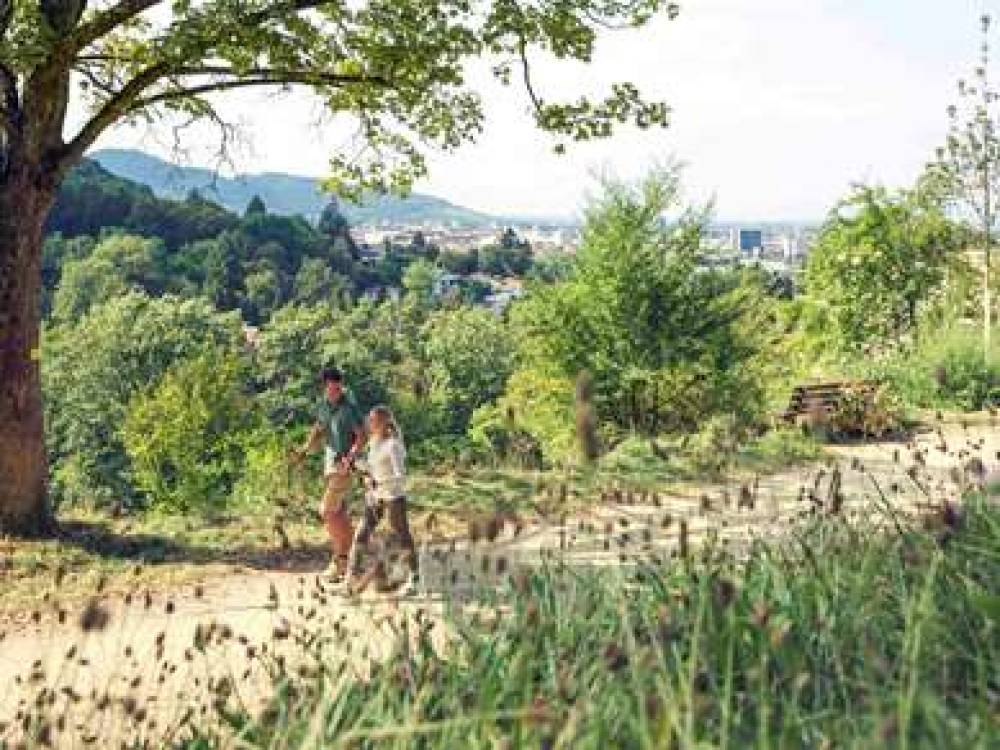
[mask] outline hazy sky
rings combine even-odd
[[[720,218],[820,218],[853,181],[879,181],[895,186],[909,183],[942,140],[946,125],[945,109],[954,98],[957,79],[971,70],[979,50],[978,19],[985,9],[1000,18],[1000,0],[681,0],[681,16],[673,22],[661,21],[638,33],[612,33],[601,44],[591,69],[543,65],[536,72],[544,96],[551,98],[620,79],[636,82],[648,97],[667,99],[673,110],[671,127],[663,132],[626,132],[611,141],[571,148],[564,157],[553,154],[550,140],[532,129],[523,95],[517,88],[503,89],[476,72],[473,79],[485,81],[489,125],[478,143],[454,155],[432,155],[430,177],[416,188],[474,208],[497,213],[568,215],[577,213],[597,171],[606,170],[627,178],[641,173],[644,165],[672,154],[688,164],[685,181],[694,200],[715,196]],[[260,94],[227,99],[223,111],[243,123],[249,140],[236,163],[242,172],[277,171],[319,176],[343,137],[336,126],[316,127],[317,107],[304,95],[277,102]],[[120,130],[102,139],[100,146],[134,146],[162,154],[168,151],[163,133]],[[189,163],[207,164],[210,155],[194,150]],[[1000,23],[994,35],[1000,57]]]

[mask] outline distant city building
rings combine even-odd
[[[459,275],[450,273],[440,273],[436,279],[434,284],[433,293],[438,298],[443,297],[454,290],[456,290],[460,287],[463,277]]]
[[[496,314],[502,314],[511,303],[516,300],[522,298],[524,293],[522,289],[518,287],[513,287],[500,290],[485,297],[483,301],[484,305]]]
[[[741,229],[739,231],[739,250],[743,253],[749,254],[760,253],[764,247],[763,231],[755,229]]]

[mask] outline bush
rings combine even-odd
[[[933,338],[925,335],[914,348],[899,351],[868,369],[870,374],[889,382],[907,405],[920,408],[938,408],[975,411],[1000,402],[1000,352],[994,352],[988,361],[983,354],[981,332],[976,329],[953,325],[936,332]]]
[[[138,498],[129,476],[129,466],[120,434],[131,398],[156,384],[168,369],[212,346],[236,352],[242,339],[237,315],[219,313],[204,300],[184,300],[169,296],[153,299],[139,293],[130,293],[94,307],[83,319],[44,330],[42,373],[49,457],[53,472],[52,497],[58,503],[87,500],[98,504],[135,502]]]
[[[427,397],[397,389],[390,396],[390,403],[397,421],[404,434],[408,447],[415,447],[424,441],[432,439],[448,432],[450,417],[441,404],[432,401]]]
[[[505,391],[496,404],[479,409],[473,416],[469,433],[474,444],[498,458],[502,458],[504,448],[508,450],[507,458],[537,464],[542,457],[546,462],[565,462],[576,454],[576,437],[574,427],[574,383],[567,378],[549,375],[535,370],[519,370],[510,377]]]
[[[835,437],[845,437],[882,438],[891,433],[898,431],[902,425],[902,412],[900,404],[890,387],[880,387],[873,391],[862,388],[848,388],[829,416],[829,427]]]
[[[512,369],[513,346],[509,333],[488,310],[463,307],[434,314],[428,322],[426,355],[429,366],[431,398],[441,404],[451,416],[450,429],[457,433],[464,433],[473,412],[478,408],[495,400],[503,391],[505,383]]]
[[[535,437],[525,430],[517,427],[510,420],[503,417],[497,409],[492,409],[477,413],[477,418],[471,433],[472,442],[476,446],[496,463],[515,466],[522,469],[540,470],[544,465],[544,456],[541,444]]]
[[[313,508],[305,498],[312,497],[318,484],[302,485],[315,479],[307,472],[292,471],[288,458],[289,442],[280,435],[265,428],[250,435],[244,441],[244,454],[241,472],[233,487],[231,495],[234,504],[242,506],[270,507],[291,502],[299,512],[308,512]]]
[[[662,429],[690,429],[716,412],[757,416],[763,399],[758,362],[767,326],[762,314],[770,304],[758,280],[736,271],[708,270],[698,267],[706,212],[682,208],[679,221],[665,225],[662,216],[679,211],[679,172],[674,166],[651,172],[639,185],[608,184],[602,198],[589,209],[573,274],[567,280],[547,286],[536,285],[527,299],[512,308],[511,319],[519,329],[522,360],[533,368],[573,379],[584,370],[592,376],[595,413],[599,424],[656,432]]]
[[[407,460],[410,467],[424,467],[432,472],[459,468],[467,468],[483,458],[481,452],[465,436],[444,434],[428,437],[418,442],[410,444],[407,449]]]
[[[140,393],[131,401],[123,431],[124,444],[132,466],[135,485],[147,496],[152,506],[173,511],[186,511],[224,506],[244,463],[244,445],[255,424],[255,409],[244,391],[246,376],[245,367],[234,357],[219,351],[211,351],[171,369],[153,390]]]
[[[745,372],[720,371],[708,363],[691,362],[660,369],[649,373],[639,372],[632,373],[626,389],[629,394],[626,410],[631,413],[621,422],[633,424],[648,434],[697,432],[706,421],[721,415],[733,416],[741,426],[754,422],[763,408],[764,394],[749,362]]]

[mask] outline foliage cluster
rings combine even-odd
[[[239,260],[242,238],[301,228],[254,205],[230,232],[172,253],[162,241],[115,234],[82,246],[71,240],[53,300],[44,367],[51,429],[50,452],[59,500],[152,502],[179,509],[223,503],[238,485],[241,498],[255,495],[243,475],[257,472],[240,457],[245,453],[267,462],[275,434],[294,441],[311,419],[319,395],[317,372],[331,362],[344,369],[354,394],[365,408],[386,402],[395,409],[415,463],[487,460],[529,467],[574,461],[580,447],[575,389],[581,371],[591,376],[592,450],[610,449],[633,429],[649,435],[697,430],[704,420],[717,415],[748,426],[761,414],[764,332],[774,325],[773,302],[754,273],[700,270],[696,260],[703,215],[692,210],[670,224],[662,216],[677,205],[680,172],[672,166],[651,175],[641,186],[610,185],[588,216],[585,245],[576,260],[547,279],[530,282],[527,300],[515,305],[509,318],[434,295],[435,270],[431,261],[419,258],[407,266],[402,300],[340,304],[321,292],[329,261],[307,256],[296,274],[296,298],[284,299],[273,275],[245,289],[270,295],[254,343],[240,341],[241,300],[221,299],[233,286],[207,273],[203,288],[181,283],[180,258],[214,258],[220,247]],[[288,266],[274,242],[274,255],[243,281]],[[515,254],[529,251],[513,232],[501,237],[500,247]],[[343,231],[344,223],[329,212],[322,223],[328,231]],[[306,226],[303,241],[319,236]],[[239,277],[242,260],[229,268]]]

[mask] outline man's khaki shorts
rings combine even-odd
[[[353,487],[353,476],[350,470],[346,470],[337,464],[335,453],[328,448],[325,455],[324,472],[324,478],[326,485],[319,509],[320,514],[324,517],[332,510],[344,508]]]

